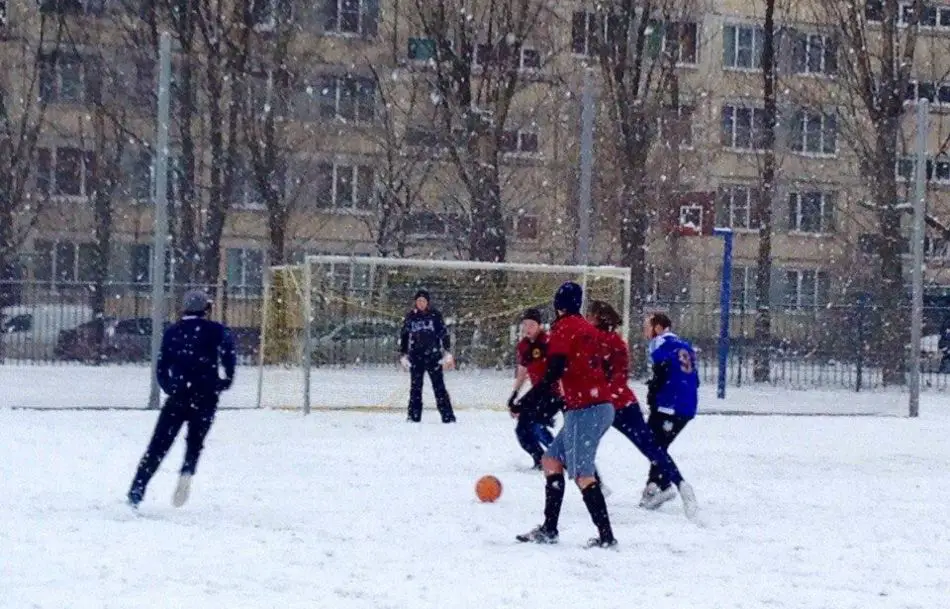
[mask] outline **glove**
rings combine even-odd
[[[406,370],[410,370],[411,366],[409,359],[407,355],[402,355],[400,359],[400,363],[402,367]]]
[[[454,369],[455,365],[455,361],[453,355],[450,353],[446,353],[443,357],[441,363],[444,369],[449,370]]]
[[[515,407],[518,396],[518,391],[514,391],[511,395],[507,403],[508,408],[513,410]]]
[[[219,379],[217,385],[217,391],[220,393],[226,391],[231,388],[233,382],[233,378],[226,378],[224,379]]]

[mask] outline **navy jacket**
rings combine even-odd
[[[687,418],[693,418],[697,413],[699,380],[694,349],[688,342],[672,333],[668,332],[650,342],[650,358],[652,362],[652,377],[648,384],[648,404],[652,410]]]
[[[186,316],[171,326],[164,333],[157,368],[158,382],[163,391],[170,396],[182,395],[211,396],[229,388],[235,374],[236,352],[230,330],[222,324],[196,316]],[[225,380],[219,377],[219,365],[224,368]]]
[[[450,339],[441,314],[438,310],[429,307],[426,311],[412,310],[405,316],[400,338],[400,353],[415,358],[427,357],[432,358],[439,358],[442,352],[450,350]]]

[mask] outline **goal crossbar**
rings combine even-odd
[[[310,255],[305,258],[305,263],[330,264],[352,264],[415,268],[527,272],[534,272],[554,274],[584,274],[625,279],[631,276],[630,268],[610,266],[556,265],[525,263],[471,261],[455,260],[440,260],[334,255]]]

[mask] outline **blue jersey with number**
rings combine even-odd
[[[666,333],[650,342],[650,358],[652,362],[653,378],[649,381],[648,403],[653,410],[682,417],[692,418],[697,413],[699,378],[696,363],[695,351],[689,342],[671,333]]]

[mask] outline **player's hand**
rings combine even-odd
[[[408,356],[404,355],[402,355],[400,359],[400,363],[402,367],[406,370],[410,370],[411,366]]]
[[[450,353],[446,353],[442,360],[442,365],[444,369],[449,370],[453,370],[455,366],[455,361],[453,355]]]
[[[518,395],[518,391],[514,391],[511,395],[507,403],[508,408],[510,409],[514,409],[517,401]]]
[[[233,379],[229,378],[219,379],[217,385],[217,391],[220,393],[226,391],[231,388],[233,383]]]

